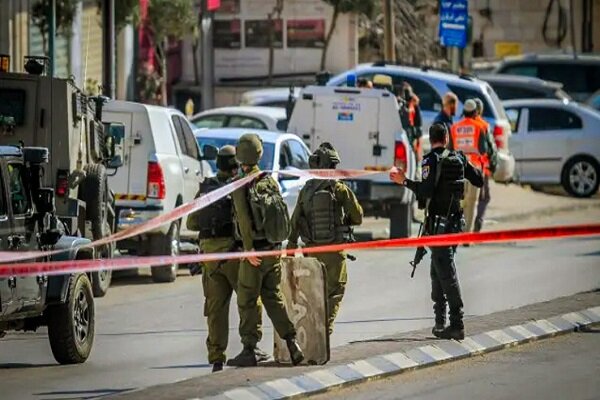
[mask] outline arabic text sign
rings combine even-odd
[[[468,0],[441,0],[440,5],[440,18],[439,33],[440,43],[446,47],[455,47],[462,48],[466,47],[467,37],[468,11]]]

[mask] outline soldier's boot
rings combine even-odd
[[[465,336],[462,310],[453,311],[451,307],[450,314],[450,325],[442,332],[440,337],[444,339],[453,340],[464,340]]]
[[[257,366],[257,357],[255,351],[255,347],[245,346],[241,353],[232,359],[228,360],[227,363],[228,366],[239,367],[250,367]]]
[[[258,347],[257,346],[254,350],[256,356],[257,362],[262,362],[266,361],[270,359],[270,355],[269,354]]]
[[[435,303],[434,306],[435,320],[435,324],[432,330],[432,334],[436,337],[441,338],[440,334],[441,335],[445,328],[446,318],[446,309],[445,304],[439,304]]]
[[[290,355],[291,360],[293,365],[295,366],[301,363],[304,359],[304,355],[297,341],[295,336],[285,338],[286,342]]]
[[[217,362],[213,364],[212,371],[213,373],[222,371],[223,369],[223,362]]]
[[[475,219],[474,228],[474,232],[480,232],[483,226],[483,222],[484,222],[482,218],[477,218]]]

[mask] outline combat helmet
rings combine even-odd
[[[236,158],[239,163],[245,165],[256,165],[260,160],[262,156],[263,152],[263,146],[262,141],[258,135],[253,133],[246,133],[241,136],[238,141],[236,148]]]
[[[226,145],[220,148],[216,160],[216,164],[218,169],[222,171],[229,171],[233,169],[238,167],[238,164],[236,160],[236,150],[234,146],[230,145]]]
[[[317,169],[332,169],[336,167],[341,161],[338,153],[332,145],[328,142],[323,142],[313,153],[309,158],[309,164],[310,168]]]

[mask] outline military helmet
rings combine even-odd
[[[341,162],[338,152],[335,149],[329,142],[323,142],[313,153],[309,158],[309,164],[310,168],[317,169],[328,169],[335,168],[335,166]]]
[[[236,150],[234,146],[230,145],[226,145],[220,148],[216,160],[216,164],[218,169],[222,171],[229,171],[233,169],[238,167],[238,164],[236,160]]]
[[[238,141],[236,148],[236,158],[239,163],[246,165],[256,165],[260,160],[262,156],[263,152],[263,146],[262,141],[258,135],[253,133],[246,133],[241,136]]]

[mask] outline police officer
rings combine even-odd
[[[474,167],[461,152],[456,152],[446,149],[449,139],[446,127],[442,124],[434,124],[429,129],[430,141],[432,150],[422,160],[422,180],[419,182],[408,179],[402,169],[393,168],[390,177],[392,181],[405,186],[415,193],[420,207],[426,209],[425,232],[429,235],[461,232],[463,222],[460,201],[464,194],[464,182],[465,178],[472,184],[479,187],[483,184],[483,178],[480,170]],[[434,303],[435,325],[431,333],[440,338],[460,340],[464,338],[463,305],[454,260],[456,246],[431,247],[431,265],[432,299]],[[449,305],[450,326],[446,327],[446,304]]]
[[[279,256],[273,256],[260,258],[251,256],[240,261],[237,296],[240,319],[239,331],[244,348],[238,356],[228,361],[229,366],[257,366],[256,347],[260,337],[260,310],[258,303],[260,297],[276,331],[286,342],[293,364],[297,365],[303,360],[304,356],[296,340],[296,331],[285,310],[284,301],[280,287],[281,273]],[[281,244],[273,244],[266,239],[265,228],[269,221],[256,221],[253,209],[258,198],[266,196],[280,196],[279,187],[270,174],[262,173],[251,185],[237,190],[232,195],[237,231],[242,241],[244,251],[276,250]],[[258,135],[250,133],[241,136],[236,147],[236,158],[240,162],[243,176],[260,173],[258,165],[263,153],[262,142]],[[263,217],[267,219],[285,217],[266,213]],[[280,211],[287,213],[287,209]]]
[[[351,226],[362,224],[363,211],[354,194],[345,183],[338,180],[327,180],[311,179],[306,182],[305,186],[301,189],[291,221],[291,231],[288,242],[288,248],[296,248],[299,236],[306,246],[337,244],[351,240]],[[327,274],[328,309],[327,313],[329,334],[333,333],[333,325],[345,292],[345,288],[347,280],[346,252],[339,252],[307,254],[316,258],[325,265]],[[313,169],[335,169],[341,158],[331,144],[326,142],[322,144],[309,158],[309,166]],[[309,253],[311,248],[306,248]]]
[[[450,133],[450,141],[448,145],[449,149],[463,152],[474,167],[482,171],[484,167],[483,163],[484,157],[488,151],[488,142],[487,133],[482,125],[476,118],[476,102],[472,99],[465,100],[463,111],[464,115],[463,119],[452,125]],[[475,214],[479,193],[479,189],[467,182],[464,195],[465,231],[472,232],[474,227]]]
[[[205,262],[202,280],[205,299],[204,310],[208,325],[208,334],[206,342],[208,350],[208,362],[213,365],[213,372],[221,371],[226,360],[225,351],[228,345],[229,323],[229,306],[233,291],[237,291],[239,264],[237,260]],[[189,230],[198,231],[200,248],[202,253],[219,253],[236,251],[241,247],[240,243],[234,239],[232,200],[227,197],[193,213],[188,217],[187,226]],[[219,150],[216,161],[218,171],[215,177],[206,178],[200,185],[196,198],[200,197],[227,184],[237,174],[238,166],[235,156],[235,147],[228,145]],[[257,360],[262,361],[270,357],[260,349],[256,348]],[[200,272],[199,268],[191,268],[193,276]]]

